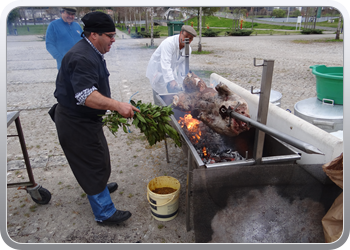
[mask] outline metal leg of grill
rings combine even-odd
[[[165,137],[164,140],[165,145],[166,155],[167,163],[171,162],[169,161],[168,150],[167,143],[167,139],[166,138],[168,137]]]
[[[190,174],[192,170],[192,164],[193,160],[192,155],[190,150],[188,150],[188,166],[187,173],[186,192],[186,197],[185,201],[186,205],[186,230],[189,231],[191,230],[190,219],[190,197],[191,181]]]
[[[15,123],[18,134],[19,139],[23,155],[27,171],[30,182],[31,184],[32,182],[32,186],[36,186],[36,183],[35,183],[33,174],[27,150],[21,125],[19,116],[15,119]]]

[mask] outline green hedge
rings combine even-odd
[[[231,31],[227,31],[226,30],[225,35],[230,36],[250,36],[253,31],[251,30],[239,29],[237,30]]]
[[[301,34],[322,34],[323,32],[322,30],[318,29],[302,29]]]
[[[214,37],[219,36],[217,35],[221,32],[219,31],[215,31],[211,29],[206,29],[208,30],[204,30],[206,31],[202,33],[202,36],[207,37]]]
[[[151,33],[149,32],[145,32],[141,31],[143,32],[132,33],[130,36],[133,38],[149,38],[151,37]],[[160,31],[154,31],[153,34],[153,38],[160,38]]]

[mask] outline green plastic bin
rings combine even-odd
[[[168,29],[168,36],[172,36],[180,33],[181,29],[184,24],[184,22],[180,21],[170,21],[167,23]]]
[[[338,104],[343,105],[343,67],[328,67],[324,65],[314,65],[310,67],[316,78],[316,86],[317,98],[322,101],[323,99],[333,100],[334,104]]]

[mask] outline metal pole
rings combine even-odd
[[[185,38],[185,75],[187,75],[189,71],[189,38]]]
[[[27,171],[29,179],[32,184],[32,186],[36,186],[37,185],[35,182],[34,177],[31,166],[28,154],[24,137],[19,117],[18,116],[15,120],[15,123],[18,134],[19,139],[23,155]]]
[[[191,216],[190,201],[191,181],[191,176],[190,174],[193,169],[192,166],[193,159],[190,148],[189,150],[188,148],[188,161],[187,172],[186,191],[185,203],[186,207],[186,228],[187,232],[191,230],[191,225],[190,220]]]
[[[285,142],[299,149],[300,150],[305,152],[309,154],[319,154],[323,155],[325,154],[315,147],[309,144],[298,139],[283,133],[265,125],[258,122],[252,119],[242,115],[236,112],[233,112],[229,111],[230,117],[235,118],[245,122],[248,124],[253,126],[263,131],[268,134],[273,136],[280,140]]]
[[[201,40],[202,34],[202,27],[201,29],[202,25],[202,7],[200,7],[199,14],[199,39],[198,48],[198,52],[201,52],[202,50]]]
[[[256,60],[254,57],[254,66],[258,67],[259,66],[263,66],[263,70],[261,84],[258,110],[257,117],[257,121],[262,124],[266,125],[267,121],[268,111],[272,81],[273,72],[274,64],[274,60],[264,60],[263,65],[256,65]],[[262,157],[263,153],[265,134],[262,130],[256,130],[255,139],[254,152],[253,154],[257,164],[261,164]]]

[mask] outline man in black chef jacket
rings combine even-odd
[[[111,200],[110,193],[115,191],[118,186],[116,182],[107,184],[111,171],[109,149],[103,131],[102,115],[108,110],[114,110],[126,118],[133,117],[134,111],[139,112],[139,110],[130,104],[111,99],[110,87],[108,78],[109,74],[103,55],[108,52],[115,41],[115,26],[111,16],[101,12],[90,12],[82,18],[84,24],[83,39],[73,46],[64,57],[56,81],[56,88],[54,95],[58,102],[49,112],[56,125],[59,141],[74,175],[80,185],[88,197],[96,221],[100,223],[113,223],[117,224],[128,219],[132,214],[128,211],[117,210]]]

